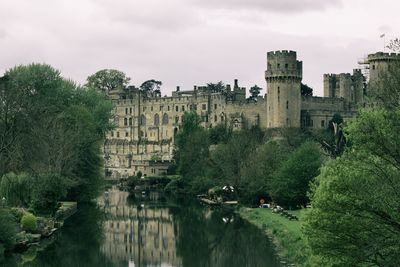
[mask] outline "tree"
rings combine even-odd
[[[186,113],[182,116],[182,126],[176,137],[176,143],[178,163],[178,171],[182,176],[184,180],[188,183],[200,176],[204,176],[207,167],[207,163],[209,156],[209,144],[207,132],[200,124],[202,118],[194,112]]]
[[[250,164],[255,164],[259,160],[249,156],[255,151],[256,147],[262,143],[264,135],[264,133],[257,127],[249,129],[245,129],[238,132],[233,132],[232,136],[226,144],[219,144],[215,151],[212,152],[211,156],[212,166],[210,169],[211,174],[220,184],[233,186],[239,198],[247,198],[247,180],[242,175],[241,171],[247,159],[248,159]]]
[[[111,127],[109,120],[112,107],[111,103],[93,89],[83,90],[71,81],[62,78],[59,71],[48,65],[36,64],[25,66],[18,66],[7,71],[0,82],[0,174],[12,172],[18,173],[25,172],[31,177],[36,177],[40,179],[44,177],[67,177],[72,182],[70,187],[64,188],[72,199],[81,201],[90,199],[95,197],[100,187],[102,159],[100,150],[105,134]],[[15,205],[27,205],[25,201]]]
[[[118,90],[122,90],[126,88],[129,83],[130,79],[126,74],[118,70],[112,69],[103,69],[88,77],[87,82],[85,86],[89,88],[94,89],[107,95],[110,91],[120,89]]]
[[[226,143],[230,138],[232,134],[232,131],[224,124],[218,124],[218,125],[209,129],[209,135],[210,143],[215,145],[216,144],[222,143]]]
[[[301,83],[301,95],[304,96],[312,96],[313,94],[313,89],[306,84]]]
[[[216,83],[207,83],[206,90],[211,93],[225,93],[226,89],[226,88],[223,82],[221,81],[220,81]]]
[[[272,181],[276,172],[287,158],[292,149],[283,142],[276,140],[270,140],[256,148],[256,150],[248,157],[243,162],[241,173],[245,186],[245,196],[242,198],[245,203],[258,204],[261,198],[267,199],[271,199],[270,193],[272,189]]]
[[[400,52],[400,39],[398,38],[396,38],[392,40],[391,39],[388,45],[386,47],[392,51],[395,52]]]
[[[261,88],[256,85],[255,85],[249,89],[250,95],[250,99],[256,101],[258,96],[259,95],[261,90],[263,89]]]
[[[310,182],[319,174],[319,169],[323,161],[322,155],[319,146],[313,142],[305,142],[298,148],[294,152],[290,154],[287,160],[282,164],[273,177],[271,187],[271,195],[274,201],[282,205],[292,207],[301,206],[299,205],[305,206],[309,200],[307,194]]]
[[[141,84],[140,89],[144,94],[146,97],[154,93],[157,96],[161,96],[161,93],[160,88],[163,82],[152,79],[146,81]]]
[[[312,189],[311,198],[313,207],[307,216],[305,228],[305,233],[313,253],[338,266],[400,266],[400,220],[398,209],[400,185],[399,181],[400,173],[400,144],[398,134],[400,127],[400,110],[377,108],[373,110],[365,110],[361,112],[359,117],[346,128],[348,139],[353,143],[351,149],[345,151],[342,157],[330,162],[324,166]]]

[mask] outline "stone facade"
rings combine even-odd
[[[110,91],[109,96],[114,104],[114,117],[115,129],[108,133],[104,147],[104,152],[106,163],[106,172],[110,178],[117,178],[135,175],[140,171],[145,175],[152,176],[165,174],[172,159],[175,138],[182,121],[182,117],[185,112],[194,111],[202,118],[202,125],[207,128],[220,124],[225,124],[234,130],[257,125],[262,128],[295,127],[322,129],[327,128],[330,121],[335,113],[341,114],[345,121],[356,116],[358,107],[364,104],[364,95],[366,91],[366,80],[360,70],[354,70],[352,74],[324,74],[324,97],[301,97],[302,62],[297,60],[296,51],[284,51],[267,52],[267,68],[265,75],[267,86],[267,94],[254,100],[246,99],[246,88],[240,87],[236,79],[233,87],[227,84],[227,92],[208,92],[204,86],[196,86],[191,90],[181,91],[178,86],[171,96],[146,95],[137,88],[131,86],[123,90]],[[378,78],[380,72],[388,69],[391,62],[400,59],[400,55],[383,53],[379,53],[368,56],[368,61],[370,65],[370,81]]]

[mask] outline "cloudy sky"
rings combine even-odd
[[[295,50],[304,67],[303,82],[313,87],[316,95],[322,95],[322,73],[351,72],[357,65],[357,61],[369,53],[383,49],[383,39],[378,36],[385,32],[387,40],[400,36],[400,1],[393,0],[181,0],[0,0],[0,75],[15,65],[37,62],[50,64],[61,71],[64,76],[83,84],[87,76],[105,68],[114,68],[125,72],[132,80],[132,84],[139,85],[145,80],[154,78],[163,82],[163,93],[168,94],[178,85],[185,89],[211,82],[221,81],[232,84],[235,78],[239,79],[240,85],[248,87],[257,84],[265,89],[264,72],[266,65],[266,52],[273,50]]]

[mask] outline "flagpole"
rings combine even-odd
[[[380,38],[383,38],[383,52],[387,51],[386,50],[386,34],[384,33],[380,35]]]

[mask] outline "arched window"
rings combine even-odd
[[[167,114],[165,112],[162,119],[162,124],[165,125],[167,125],[169,123],[169,119]]]
[[[289,101],[286,101],[286,109],[290,108],[289,107]]]
[[[129,118],[129,125],[132,125],[132,118]]]
[[[179,116],[176,116],[175,119],[175,123],[179,123]]]
[[[154,124],[155,126],[159,126],[160,122],[160,119],[158,114],[155,114],[154,117]]]
[[[140,118],[140,124],[142,125],[146,125],[146,117],[142,114]]]
[[[126,118],[124,118],[124,125],[127,126],[128,124],[128,119]]]

